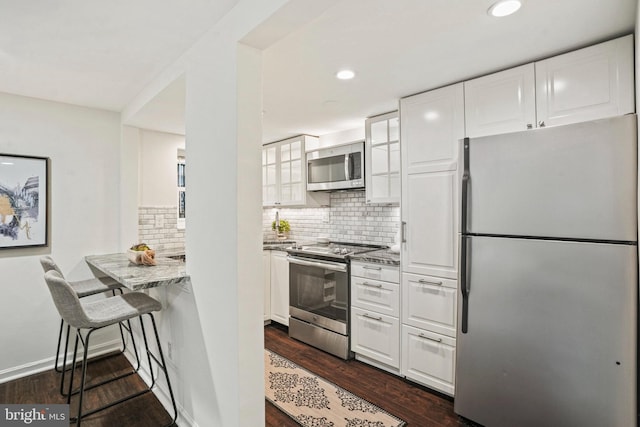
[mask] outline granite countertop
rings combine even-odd
[[[296,242],[295,240],[263,240],[263,250],[276,250],[285,251],[287,247],[293,246]]]
[[[156,257],[157,265],[153,266],[137,265],[129,261],[126,253],[116,253],[115,254],[97,255],[86,256],[85,259],[88,264],[121,283],[129,289],[135,291],[160,286],[176,284],[180,284],[189,280],[189,277],[186,273],[186,265],[183,261],[162,257]]]
[[[388,249],[383,249],[370,252],[366,252],[358,254],[352,255],[350,257],[351,260],[368,262],[391,265],[400,266],[400,254],[392,252]]]

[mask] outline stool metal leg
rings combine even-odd
[[[67,368],[66,360],[67,360],[68,345],[69,343],[70,325],[67,325],[66,332],[65,346],[64,350],[62,370],[61,371],[60,394],[64,396],[65,395],[64,391],[64,387],[65,375]],[[74,351],[74,356],[77,349],[77,336],[76,338],[76,348]],[[75,365],[75,359],[73,364],[71,370]]]
[[[160,360],[150,351],[143,322],[142,315],[140,318],[144,342],[148,357],[153,359],[159,367],[164,373],[174,413],[172,422],[165,427],[173,426],[177,420],[178,414],[177,406],[171,385],[165,360],[161,346],[161,344],[156,324],[155,319],[152,313],[147,313],[151,319],[154,333],[156,340],[158,352]],[[150,360],[149,359],[150,371],[153,372]],[[156,384],[154,379],[151,387]],[[151,373],[153,379],[153,373],[152,374]]]
[[[89,347],[89,341],[91,334],[95,329],[90,329],[87,333],[83,342],[84,347],[81,378],[79,394],[78,414],[77,419],[77,427],[81,427],[82,415],[82,407],[83,399],[85,388],[86,375],[87,365],[87,359]],[[77,335],[81,336],[80,330]],[[71,390],[70,389],[69,400],[71,395]],[[74,362],[75,360],[75,354],[74,356]]]
[[[54,368],[56,372],[61,373],[62,371],[58,366],[59,357],[63,331],[64,327],[64,321],[62,318],[60,322],[60,327],[58,341],[56,351],[55,363]]]
[[[171,385],[166,364],[162,350],[155,320],[152,314],[148,313],[151,318],[158,349],[159,359],[150,351],[147,339],[146,332],[142,316],[140,316],[140,321],[142,333],[152,378],[152,386],[146,389],[115,401],[96,409],[83,413],[83,397],[85,392],[90,389],[122,378],[127,375],[124,375],[87,387],[86,382],[87,370],[89,362],[88,358],[89,344],[89,340],[92,332],[101,328],[89,329],[84,338],[80,330],[76,331],[76,340],[74,348],[73,367],[76,363],[77,359],[78,342],[82,342],[84,347],[83,352],[82,371],[79,390],[76,392],[72,392],[74,373],[75,369],[71,370],[69,389],[67,397],[67,403],[71,404],[71,396],[79,393],[78,412],[77,417],[73,417],[69,420],[78,427],[81,426],[82,418],[96,413],[152,391],[150,390],[156,383],[153,372],[152,360],[156,362],[161,370],[164,372],[174,413],[171,422],[165,427],[175,426],[178,414],[175,398]],[[135,342],[132,333],[132,343],[135,349]]]
[[[77,353],[80,336],[80,331],[76,330],[76,337],[72,361],[72,366],[71,370],[70,377],[69,387],[67,395],[67,404],[71,404],[71,397],[73,393],[72,392],[75,369]],[[63,379],[64,382],[64,376]],[[61,386],[62,389],[62,383]]]
[[[127,319],[128,327],[125,326],[124,329],[128,330],[130,333],[132,344],[134,350],[137,366],[132,370],[112,378],[107,379],[87,386],[85,384],[85,390],[89,390],[123,378],[134,374],[138,373],[141,366],[137,350],[137,346],[135,340],[131,327],[130,321]],[[63,396],[67,396],[62,390],[65,388],[63,387],[64,381],[64,373],[63,371],[61,382],[61,393]],[[74,367],[76,362],[75,355],[77,352],[77,343],[74,352]],[[79,389],[71,392],[72,396],[79,393]],[[80,335],[80,341],[85,345],[82,335]],[[87,363],[93,362],[93,359],[87,361]],[[73,370],[72,372],[71,381],[73,380]],[[70,391],[72,388],[70,386]]]

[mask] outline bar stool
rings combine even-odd
[[[82,418],[144,394],[150,392],[157,382],[153,372],[152,359],[164,373],[174,412],[172,422],[166,426],[173,426],[177,418],[177,408],[168,373],[154,317],[152,312],[161,310],[162,306],[157,300],[141,292],[132,292],[96,301],[81,302],[71,285],[65,280],[59,272],[53,270],[46,272],[44,277],[58,311],[64,321],[76,329],[76,336],[72,366],[76,366],[78,343],[82,342],[84,349],[82,359],[82,371],[79,392],[78,415],[75,419],[77,427],[81,425]],[[139,319],[151,375],[152,384],[146,389],[84,414],[82,406],[84,393],[88,388],[85,383],[87,370],[89,345],[91,335],[94,331],[138,317]],[[151,319],[157,346],[159,358],[151,352],[148,343],[143,318],[147,314]],[[72,369],[66,403],[70,404],[73,393],[73,378],[75,369]]]
[[[102,277],[104,278],[94,278],[85,280],[68,282],[79,298],[81,298],[110,291],[115,297],[117,290],[122,294],[122,284],[110,278]],[[63,374],[61,378],[60,389],[60,393],[64,395],[64,373],[66,370],[66,357],[68,350],[68,341],[71,327],[67,324],[63,366],[61,369],[58,365],[63,332],[65,321],[61,319],[55,359],[54,369],[59,373]],[[44,256],[40,258],[40,262],[45,273],[49,271],[57,271],[61,277],[64,277],[63,273],[51,256]],[[126,343],[122,329],[120,325],[120,333],[123,345],[122,352],[126,351]],[[137,352],[134,347],[136,360],[139,368],[139,360]]]

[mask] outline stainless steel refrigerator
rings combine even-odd
[[[459,317],[454,412],[488,427],[593,426],[635,426],[637,422],[637,358],[636,354],[638,282],[637,220],[637,116],[630,115],[607,119],[474,139],[463,140]]]

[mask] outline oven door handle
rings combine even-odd
[[[315,267],[334,271],[343,272],[347,272],[347,264],[325,261],[313,261],[308,259],[304,259],[292,256],[287,256],[287,260],[291,263],[304,266]]]

